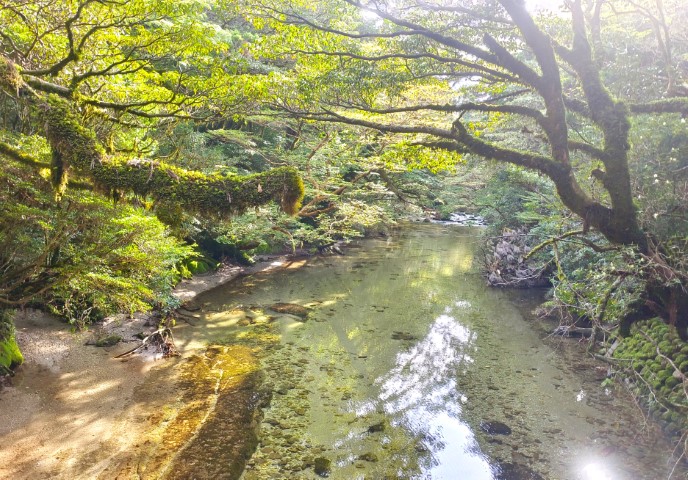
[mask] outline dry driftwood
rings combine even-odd
[[[133,348],[115,357],[116,358],[123,358],[149,348],[154,348],[157,352],[162,353],[163,358],[180,355],[174,343],[174,339],[170,327],[164,327],[155,331],[143,338],[140,344]]]

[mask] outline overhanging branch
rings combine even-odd
[[[640,104],[631,104],[629,107],[631,112],[638,114],[661,113],[679,113],[683,115],[688,115],[688,98],[671,98]]]
[[[91,178],[102,189],[109,191],[132,191],[139,195],[153,197],[160,201],[174,204],[186,210],[222,216],[226,216],[243,213],[247,208],[261,205],[271,201],[279,202],[285,212],[292,214],[298,211],[303,194],[303,184],[296,170],[292,168],[284,167],[249,176],[227,176],[216,174],[207,175],[200,172],[189,171],[159,162],[143,161],[117,162],[107,158],[92,132],[82,126],[66,101],[54,96],[45,103],[39,100],[38,107],[43,110],[46,128],[46,137],[53,151],[53,162],[52,169],[66,176],[71,169]],[[66,177],[57,183],[65,185]]]
[[[50,168],[50,164],[41,161],[15,148],[4,142],[0,141],[0,154],[3,154],[24,165],[30,166],[36,168]]]

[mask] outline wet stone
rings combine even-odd
[[[358,460],[369,462],[378,462],[378,456],[371,452],[367,452],[357,457],[357,461]]]
[[[324,457],[318,457],[314,459],[314,470],[316,474],[322,477],[328,477],[331,472],[331,461]]]
[[[501,422],[495,421],[489,421],[487,422],[481,422],[480,427],[483,431],[490,435],[510,435],[512,432],[511,428],[505,424]]]
[[[386,426],[385,421],[381,421],[381,422],[375,424],[368,427],[367,432],[370,433],[375,433],[384,431]]]
[[[396,340],[413,341],[418,340],[418,337],[408,332],[395,331],[391,336],[392,339]]]
[[[515,463],[504,463],[497,466],[495,480],[544,480],[544,478],[536,472],[523,465]]]
[[[272,310],[276,312],[281,313],[292,315],[305,319],[307,317],[311,310],[306,307],[297,304],[287,303],[276,303],[269,307]]]

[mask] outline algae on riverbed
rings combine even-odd
[[[400,238],[365,242],[367,248],[342,257],[314,259],[309,268],[294,272],[282,271],[248,290],[237,284],[203,295],[207,305],[261,305],[318,303],[305,324],[285,314],[269,324],[271,334],[281,334],[280,342],[266,350],[261,359],[266,388],[275,393],[264,413],[256,452],[247,464],[243,480],[318,479],[321,474],[333,479],[414,478],[492,480],[510,472],[529,478],[581,478],[595,467],[599,477],[609,474],[616,480],[654,480],[665,473],[671,449],[654,430],[641,425],[638,410],[624,391],[601,387],[595,364],[576,344],[562,344],[560,339],[545,339],[499,291],[489,290],[472,267],[474,252],[469,229],[450,231],[425,225],[403,233]],[[494,436],[478,428],[481,422],[503,422],[509,435]],[[236,329],[233,337],[248,339],[261,332],[251,325],[252,330]],[[328,469],[320,468],[325,459],[331,462]]]
[[[190,478],[235,479],[239,477],[256,444],[256,433],[263,397],[257,394],[261,376],[255,348],[243,345],[220,346],[209,346],[204,352],[192,356],[182,365],[177,386],[179,394],[176,404],[168,405],[153,422],[158,425],[148,437],[149,450],[142,460],[138,468],[145,478],[185,479]]]

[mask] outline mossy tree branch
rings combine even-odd
[[[24,82],[18,69],[10,60],[0,55],[0,88],[13,95],[20,92],[33,109],[37,110],[44,121],[44,133],[52,151],[51,176],[58,198],[67,187],[71,170],[79,175],[92,179],[96,186],[108,193],[119,191],[129,191],[177,206],[188,211],[225,217],[243,213],[246,209],[277,201],[285,212],[293,214],[299,211],[304,192],[303,184],[295,168],[283,167],[248,176],[229,176],[189,171],[159,162],[142,160],[126,161],[109,158],[91,130],[84,126],[73,108],[73,100],[67,99],[59,92],[46,95],[33,89]],[[23,164],[39,167],[47,166],[5,143],[0,142],[0,152]]]
[[[42,162],[39,160],[19,150],[4,142],[0,141],[0,153],[24,165],[36,168],[49,168],[50,164]]]
[[[126,162],[109,159],[92,131],[83,126],[67,101],[52,94],[45,102],[39,101],[38,106],[43,112],[46,136],[53,152],[53,182],[57,189],[63,188],[70,169],[93,179],[97,186],[107,191],[131,191],[139,195],[152,197],[165,202],[171,202],[186,210],[207,214],[226,216],[243,213],[246,209],[274,201],[280,203],[284,211],[290,214],[297,213],[303,194],[303,184],[295,168],[283,167],[250,176],[228,176],[189,171],[159,162],[140,160]]]

